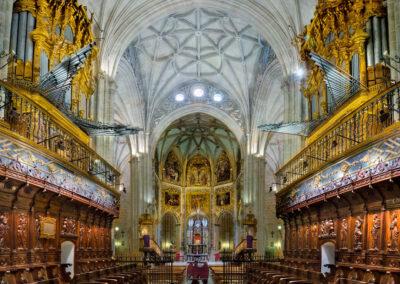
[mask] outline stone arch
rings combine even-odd
[[[157,142],[160,138],[162,134],[172,123],[180,118],[190,114],[196,113],[200,113],[207,114],[219,120],[227,126],[232,132],[241,146],[241,153],[246,153],[245,148],[241,142],[245,139],[244,130],[240,128],[236,122],[227,114],[216,108],[212,106],[201,104],[193,104],[178,109],[168,114],[153,130],[151,134],[150,141],[151,148],[150,151],[152,157],[154,156],[157,145]]]

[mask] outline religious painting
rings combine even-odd
[[[165,192],[165,201],[164,201],[166,206],[179,206],[180,204],[180,195],[175,193],[173,193]]]
[[[211,181],[211,174],[209,160],[204,157],[200,155],[196,155],[189,161],[187,169],[187,182],[188,186],[209,186]]]
[[[179,161],[177,157],[173,151],[171,151],[168,155],[166,161],[165,160],[164,173],[164,179],[167,181],[176,183],[179,182],[180,178],[180,174],[181,170],[180,169],[180,165]]]
[[[191,211],[195,211],[197,210],[204,211],[207,206],[207,195],[205,194],[194,194],[190,195],[190,207]]]
[[[217,182],[221,182],[228,181],[231,179],[231,171],[230,162],[228,157],[225,151],[223,151],[220,155],[217,162],[216,169],[216,174]]]
[[[225,206],[230,205],[231,201],[230,194],[230,192],[226,192],[224,193],[220,193],[216,195],[216,205],[219,206]]]

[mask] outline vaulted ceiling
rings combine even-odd
[[[152,148],[172,122],[186,115],[196,112],[207,114],[222,121],[233,132],[240,143],[248,141],[251,153],[269,153],[264,149],[271,139],[270,134],[258,133],[257,126],[263,123],[271,123],[299,119],[302,104],[296,87],[291,87],[291,76],[300,64],[296,48],[292,43],[294,36],[301,33],[313,14],[317,0],[167,0],[80,0],[94,15],[100,49],[100,68],[104,76],[115,82],[111,87],[115,93],[113,100],[113,116],[116,121],[142,127],[144,132],[131,146],[136,143]],[[191,90],[195,84],[201,84],[204,88],[205,94],[202,98],[191,96]],[[181,92],[186,98],[182,101],[176,102],[175,95]],[[216,93],[221,94],[223,99],[219,101],[213,99]]]
[[[161,160],[165,159],[170,151],[175,148],[180,154],[183,159],[188,159],[197,154],[207,157],[212,160],[220,156],[221,152],[224,151],[229,154],[232,158],[236,159],[240,158],[240,154],[239,145],[233,133],[220,121],[208,115],[197,113],[182,117],[176,121],[164,132],[159,141],[157,147],[157,158]]]
[[[229,113],[241,125],[249,111],[250,97],[254,91],[258,79],[263,74],[269,63],[274,60],[275,56],[270,46],[254,28],[246,22],[237,18],[233,18],[224,12],[200,8],[195,8],[182,13],[175,13],[159,20],[142,31],[134,40],[125,52],[124,57],[132,65],[139,90],[146,105],[147,111],[147,119],[157,123],[157,119],[161,119],[162,114],[168,113],[180,106],[174,100],[176,92],[181,92],[184,87],[189,88],[194,85],[199,84],[208,89],[218,89],[218,93],[224,93],[223,103],[219,102],[215,106]],[[199,100],[193,102],[190,98],[190,94],[186,94],[185,103],[205,103]],[[228,106],[226,109],[222,107],[226,102]],[[210,99],[207,103],[214,103]]]

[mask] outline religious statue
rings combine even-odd
[[[305,244],[305,248],[308,249],[309,247],[309,234],[310,232],[309,227],[310,226],[306,225],[305,230],[305,241],[304,239]]]
[[[318,234],[318,228],[317,224],[315,224],[312,226],[311,233],[312,239],[312,243],[311,247],[312,249],[316,249],[316,245]]]
[[[389,247],[391,251],[397,251],[398,249],[398,243],[399,235],[398,226],[397,215],[395,212],[392,216],[392,218],[389,229],[390,229],[390,240],[388,246]]]
[[[347,248],[348,229],[348,222],[346,218],[343,218],[341,224],[340,239],[341,247],[345,249],[346,248]]]
[[[328,219],[330,220],[326,220],[321,223],[320,234],[320,238],[333,237],[335,236],[334,227],[334,223],[332,219]]]
[[[3,212],[1,212],[0,215],[0,248],[5,248],[6,246],[6,240],[9,229],[8,219],[7,215]]]
[[[63,234],[76,234],[76,223],[74,219],[70,217],[65,217],[63,223],[63,224],[61,229]]]
[[[371,233],[373,242],[372,247],[373,250],[378,250],[379,244],[379,231],[381,227],[381,220],[378,215],[379,214],[374,214],[372,225]]]
[[[35,228],[36,240],[35,244],[36,248],[42,248],[42,245],[40,237],[40,229],[41,225],[40,220],[41,216],[39,214],[35,219]]]
[[[358,216],[355,222],[354,237],[354,249],[357,250],[361,250],[362,248],[362,225],[363,223],[361,218],[359,217]]]
[[[85,247],[86,246],[85,241],[85,227],[86,227],[84,223],[80,223],[79,242],[81,248]]]
[[[25,213],[20,213],[18,216],[17,235],[16,242],[17,240],[17,248],[22,249],[26,248],[27,244],[27,234],[28,224],[27,217]]]

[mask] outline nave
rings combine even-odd
[[[0,284],[68,284],[227,283],[400,284],[400,7],[400,0],[88,0],[0,0]]]

